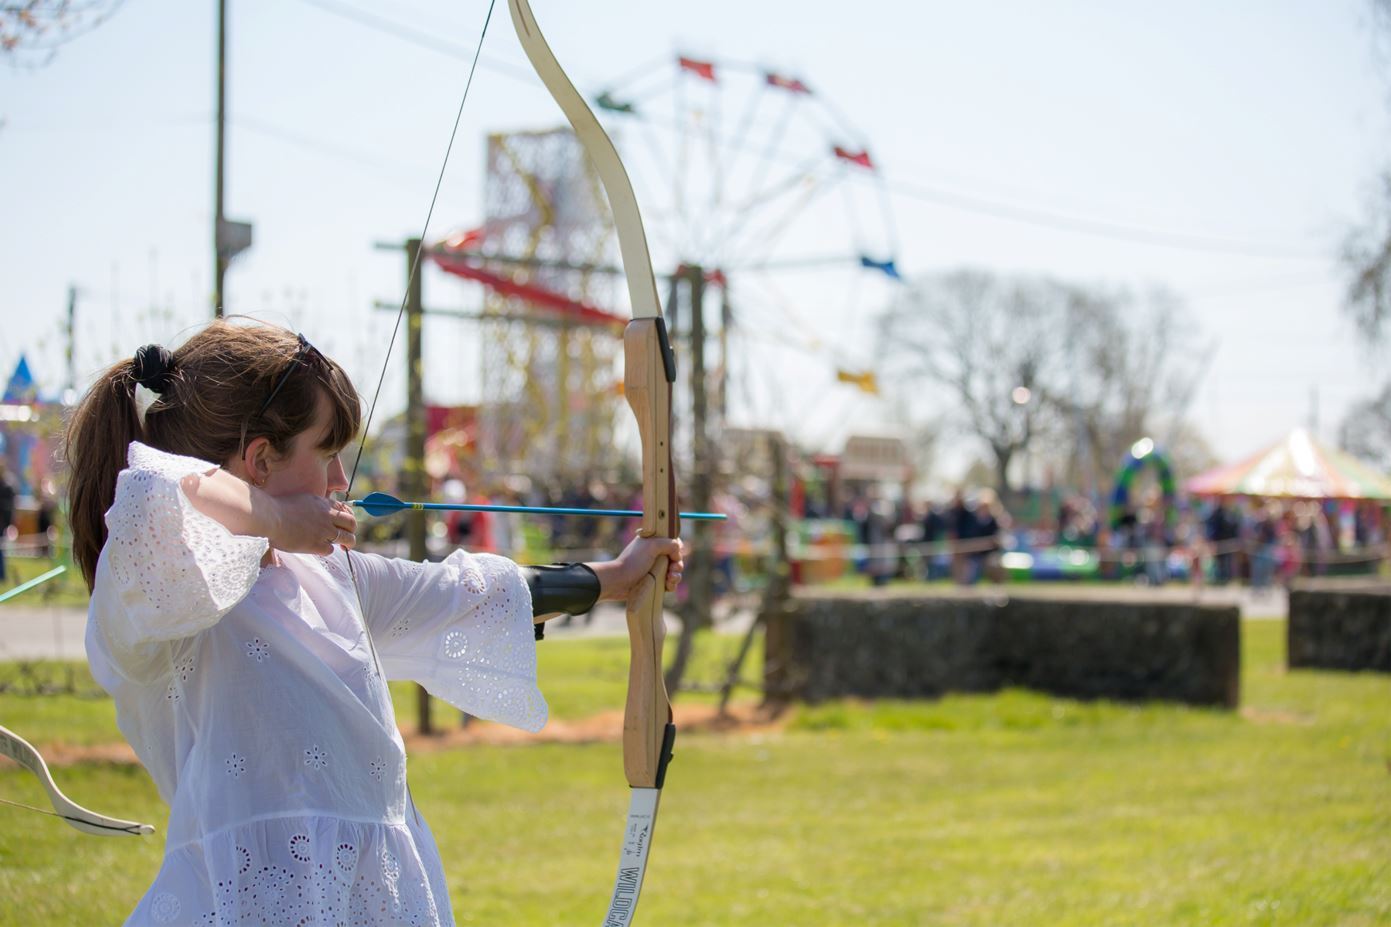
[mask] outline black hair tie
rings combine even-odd
[[[174,356],[167,348],[156,344],[149,344],[137,349],[134,358],[134,374],[139,384],[158,394],[163,394],[171,385],[173,377]]]

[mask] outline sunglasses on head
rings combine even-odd
[[[263,416],[277,396],[282,390],[297,367],[306,363],[311,356],[323,357],[320,353],[302,334],[297,334],[298,346],[293,357],[258,411],[255,417],[257,421]]]

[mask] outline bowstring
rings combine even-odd
[[[466,84],[457,112],[420,236],[422,247],[416,252],[409,271],[407,283],[389,341],[387,353],[362,431],[357,457],[354,462],[347,491],[349,495],[360,465],[367,435],[384,382],[391,355],[409,299],[409,294],[419,269],[425,241],[447,168],[480,57],[482,48],[497,0],[490,0],[488,9],[470,67]]]
[[[400,306],[392,328],[387,351],[362,430],[357,453],[344,495],[344,499],[350,499],[352,487],[361,464],[370,427],[380,395],[412,287],[418,273],[427,235],[462,119],[467,99],[473,83],[487,31],[497,0],[490,0],[470,66],[464,90],[460,101],[419,239],[420,243],[412,261]],[[384,679],[384,671],[369,628],[350,550],[344,548],[345,558],[358,603],[364,634],[369,645],[376,671]]]
[[[109,825],[81,818],[7,799],[0,798],[0,803],[41,814],[55,817],[70,823],[80,823],[86,826],[129,834],[138,835],[138,831],[134,829],[140,825]]]

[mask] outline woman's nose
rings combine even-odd
[[[340,457],[336,456],[332,459],[328,473],[328,492],[336,492],[345,491],[349,487],[345,469]]]

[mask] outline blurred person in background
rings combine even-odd
[[[951,557],[949,551],[944,551],[942,545],[948,538],[949,527],[947,518],[938,506],[929,500],[926,504],[922,519],[922,538],[927,580],[932,581],[947,578],[950,574]]]
[[[1000,583],[1004,580],[1002,561],[1004,533],[1009,526],[1010,519],[994,490],[983,489],[974,514],[976,549],[973,553],[973,582],[984,576],[989,582]]]
[[[14,520],[16,491],[9,480],[6,466],[4,460],[0,457],[0,582],[5,582],[7,578],[5,555],[5,549],[8,538],[8,532]]]
[[[1279,543],[1278,529],[1280,518],[1276,507],[1273,503],[1264,507],[1257,513],[1252,530],[1252,573],[1251,584],[1254,591],[1266,592],[1271,588],[1277,565],[1277,558]]]

